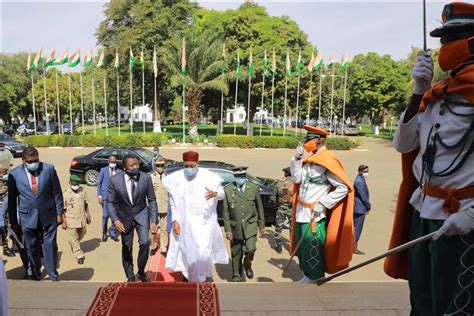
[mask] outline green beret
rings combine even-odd
[[[80,182],[81,180],[79,176],[75,175],[70,175],[69,180],[72,181]]]

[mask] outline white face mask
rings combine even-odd
[[[79,185],[71,185],[71,189],[74,191],[78,191],[80,187]]]
[[[117,165],[116,163],[109,163],[109,167],[113,169],[115,169]]]
[[[362,173],[362,176],[365,178],[367,178],[369,174],[368,172],[364,172],[366,173]]]

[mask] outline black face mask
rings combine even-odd
[[[125,170],[126,174],[133,178],[137,178],[139,173],[139,169],[132,169],[130,170]]]

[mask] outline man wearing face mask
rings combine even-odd
[[[108,229],[109,214],[108,211],[108,188],[110,181],[111,177],[117,174],[121,174],[122,170],[118,168],[117,163],[117,158],[114,154],[108,157],[108,165],[102,168],[101,168],[98,179],[97,191],[98,201],[102,208],[102,241],[106,243],[108,236],[108,232],[110,232],[110,236],[114,241],[118,241],[118,235],[112,222],[110,229]]]
[[[153,185],[159,208],[158,209],[159,221],[165,228],[168,220],[167,218],[167,214],[169,203],[169,196],[168,192],[164,186],[162,180],[166,177],[165,168],[165,164],[166,160],[162,157],[155,158],[154,164],[155,166],[154,171],[151,175]],[[160,228],[158,233],[152,239],[152,244],[150,254],[152,257],[158,249],[163,255],[166,255],[168,243],[168,233],[166,229],[162,229]],[[157,239],[159,242],[158,244]]]
[[[22,157],[23,163],[10,171],[8,186],[8,197],[9,220],[13,230],[18,232],[20,225],[23,236],[31,271],[31,279],[40,280],[41,252],[43,252],[46,271],[52,281],[60,281],[56,268],[58,264],[58,251],[56,239],[57,235],[57,226],[62,224],[64,207],[62,192],[57,174],[54,166],[40,161],[37,149],[33,147],[28,147],[23,150]],[[40,240],[41,234],[43,239],[42,248]]]
[[[125,173],[113,175],[110,181],[108,192],[108,210],[117,231],[121,234],[122,244],[122,261],[124,269],[128,282],[134,282],[135,278],[133,262],[133,239],[134,229],[138,234],[139,249],[137,262],[138,270],[137,278],[143,282],[149,282],[149,279],[145,272],[145,269],[150,249],[150,242],[149,233],[156,234],[158,231],[158,218],[156,198],[151,177],[146,173],[139,171],[139,159],[133,155],[125,155],[122,160],[122,165]]]
[[[298,250],[299,266],[305,275],[298,283],[310,283],[324,276],[325,272],[334,273],[347,267],[352,257],[354,248],[353,223],[353,211],[354,195],[352,187],[342,164],[338,158],[325,147],[326,138],[329,132],[321,128],[304,125],[307,132],[304,147],[299,145],[290,165],[292,177],[295,184],[294,195],[291,248],[291,253],[295,251],[296,245],[301,238],[302,242]],[[303,159],[304,150],[310,154],[309,158]]]
[[[221,231],[217,219],[217,205],[219,200],[223,200],[225,195],[222,185],[223,180],[218,175],[204,168],[199,168],[199,153],[192,151],[183,153],[183,169],[175,172],[163,179],[163,184],[170,194],[172,229],[169,248],[166,261],[166,269],[172,271],[181,271],[187,280],[194,282],[204,282],[208,278],[212,277],[212,266],[216,263],[228,264],[228,257]]]
[[[391,277],[409,279],[412,315],[474,315],[473,281],[474,243],[474,161],[472,155],[474,146],[474,4],[454,2],[444,7],[442,15],[443,25],[430,33],[434,37],[439,37],[441,42],[438,61],[441,70],[450,72],[448,78],[432,84],[433,72],[433,62],[430,54],[426,52],[419,56],[412,73],[415,84],[410,104],[401,117],[393,143],[396,150],[402,153],[402,168],[403,178],[400,188],[390,246],[392,248],[422,236],[436,232],[432,240],[417,244],[407,251],[388,257],[384,266],[385,272]]]
[[[254,275],[251,265],[256,252],[257,232],[262,236],[265,228],[264,209],[260,194],[260,190],[259,186],[246,180],[246,167],[234,167],[234,182],[229,184],[224,188],[225,196],[223,207],[224,229],[225,227],[226,237],[231,243],[232,266],[233,272],[233,282],[242,282],[242,258],[243,260],[243,266],[247,278],[252,279]]]
[[[354,182],[354,190],[355,194],[354,203],[354,227],[355,235],[356,249],[353,253],[360,255],[366,254],[358,249],[358,243],[363,227],[366,215],[368,215],[371,208],[371,204],[369,200],[369,193],[366,181],[369,173],[369,168],[365,165],[360,165],[358,168],[358,174]]]

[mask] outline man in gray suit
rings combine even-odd
[[[133,155],[125,155],[122,160],[122,166],[125,173],[117,174],[111,177],[108,192],[108,196],[109,206],[108,210],[116,229],[122,235],[122,262],[128,282],[135,281],[132,252],[133,240],[133,230],[137,231],[139,243],[139,250],[137,263],[138,267],[138,272],[137,277],[143,282],[150,281],[145,273],[145,269],[148,258],[150,245],[149,230],[151,229],[152,234],[156,234],[158,230],[158,216],[156,199],[151,177],[146,173],[139,171],[139,159]]]

